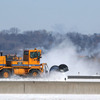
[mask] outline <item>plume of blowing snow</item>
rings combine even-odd
[[[67,39],[65,40],[59,45],[55,47],[54,47],[49,51],[45,54],[43,55],[42,62],[46,62],[48,64],[49,68],[54,65],[66,64],[68,66],[69,70],[69,71],[65,73],[68,75],[78,75],[80,72],[80,75],[96,75],[96,73],[99,73],[98,70],[99,63],[95,62],[92,61],[88,59],[84,59],[78,56],[77,52],[76,51],[76,47],[72,44],[70,40]]]

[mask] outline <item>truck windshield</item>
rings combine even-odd
[[[35,58],[40,57],[40,52],[30,52],[30,56],[31,58]]]

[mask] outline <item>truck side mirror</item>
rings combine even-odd
[[[0,56],[3,56],[3,52],[0,52]]]

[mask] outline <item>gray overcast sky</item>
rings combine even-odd
[[[89,34],[97,32],[98,33],[100,33],[100,0],[0,0],[0,30],[4,29],[8,29],[12,27],[17,27],[22,30],[32,30],[45,29],[49,31],[58,31],[63,32],[74,31],[84,33],[89,33]]]

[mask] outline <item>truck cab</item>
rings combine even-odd
[[[41,52],[41,50],[37,50],[36,48],[33,50],[24,50],[23,59],[23,61],[28,61],[29,63],[29,65],[36,65],[40,64]]]

